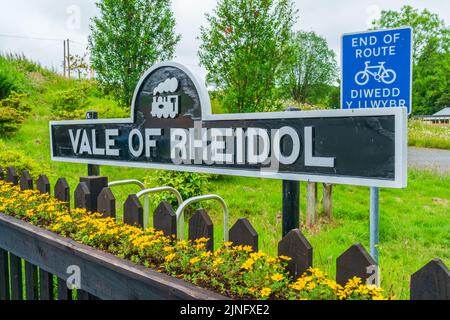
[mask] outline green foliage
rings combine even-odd
[[[437,14],[433,13],[426,9],[420,12],[411,6],[407,5],[402,7],[400,11],[396,11],[392,10],[382,11],[380,19],[373,21],[373,26],[375,29],[382,28],[392,28],[408,26],[412,27],[414,34],[414,41],[413,52],[414,64],[418,61],[426,47],[431,43],[429,42],[437,39],[440,44],[440,49],[444,50],[448,50],[449,40],[449,30],[445,23]]]
[[[326,39],[313,32],[305,32],[301,31],[296,33],[292,40],[292,44],[295,49],[295,53],[292,57],[286,77],[283,81],[283,86],[291,97],[295,100],[302,103],[311,102],[312,98],[317,101],[316,97],[323,97],[327,95],[330,90],[330,85],[334,84],[338,76],[338,69],[334,51],[328,47]]]
[[[56,91],[51,93],[50,101],[53,115],[54,115],[61,119],[84,119],[85,115],[88,110],[96,110],[102,118],[120,118],[129,117],[130,112],[128,108],[119,107],[117,103],[109,96],[104,94],[103,92],[96,82],[91,80],[82,80],[76,82],[75,85],[67,89]]]
[[[30,88],[30,82],[23,73],[18,72],[16,66],[11,63],[6,57],[0,56],[0,99],[6,98],[10,95],[12,91],[19,92],[28,92]]]
[[[297,19],[297,13],[290,0],[257,0],[253,1],[231,0],[220,0],[212,15],[206,14],[208,25],[201,28],[201,44],[199,52],[200,62],[208,71],[207,80],[224,92],[221,102],[225,111],[230,112],[246,112],[265,111],[269,110],[277,99],[277,82],[285,70],[286,62],[291,57],[293,50],[290,39],[292,34],[291,30]]]
[[[180,39],[180,35],[175,35],[175,21],[171,8],[171,1],[165,0],[131,0],[127,1],[119,0],[102,0],[97,3],[101,16],[93,18],[91,26],[91,35],[89,39],[89,43],[91,54],[91,64],[97,72],[100,81],[114,88],[114,93],[122,105],[129,106],[136,85],[142,73],[156,62],[171,59],[174,54],[176,45]]]
[[[145,179],[145,185],[152,187],[167,186],[172,187],[178,190],[184,200],[192,197],[201,195],[205,193],[209,185],[210,175],[186,172],[171,171],[157,170],[153,175],[149,176]],[[161,201],[165,200],[171,203],[172,206],[177,207],[178,203],[175,196],[171,194],[159,194],[152,196],[153,204],[158,205]]]
[[[53,93],[52,106],[52,112],[60,117],[66,117],[70,114],[78,110],[86,107],[88,102],[88,96],[84,86],[80,85],[76,85],[75,87],[65,90],[58,91]]]
[[[39,174],[44,173],[45,175],[48,171],[47,168],[41,165],[32,158],[25,155],[22,151],[9,149],[5,147],[4,143],[0,142],[0,167],[6,168],[9,166],[14,166],[19,174],[24,170],[28,170],[33,178],[34,179],[38,178]]]
[[[19,94],[13,91],[7,98],[0,100],[0,136],[7,136],[12,134],[19,130],[22,124],[25,120],[31,109],[28,104],[24,102],[24,97],[26,97],[26,94]]]
[[[427,47],[415,66],[414,75],[414,86],[413,88],[414,114],[423,114],[428,115],[433,114],[439,111],[443,108],[450,105],[450,76],[450,50],[444,53],[436,52],[431,48]]]
[[[422,121],[414,120],[408,120],[408,142],[410,146],[430,148],[443,149],[450,150],[450,126],[442,125],[444,126],[430,124]]]
[[[430,12],[426,9],[420,12],[416,9],[410,6],[405,6],[399,11],[383,11],[380,19],[373,22],[374,28],[390,28],[406,26],[412,27],[414,32],[414,39],[413,56],[414,60],[413,85],[413,114],[432,114],[438,111],[449,103],[450,82],[448,75],[450,72],[450,29],[446,26],[444,21],[440,19],[438,15]]]
[[[35,62],[29,59],[23,54],[16,54],[10,53],[12,54],[6,54],[5,57],[9,62],[12,65],[20,72],[25,74],[28,73],[39,73],[46,77],[50,77],[54,75],[53,72],[43,67],[37,62]]]

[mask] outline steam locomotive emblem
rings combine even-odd
[[[175,78],[170,78],[159,84],[154,90],[153,97],[151,115],[158,118],[174,118],[179,115],[179,110],[180,96],[173,94],[179,89],[179,81]]]

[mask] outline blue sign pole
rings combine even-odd
[[[379,264],[379,254],[378,250],[379,240],[379,188],[375,187],[371,187],[370,190],[370,253],[373,259],[376,261],[377,265]]]
[[[405,108],[411,115],[412,105],[412,53],[413,37],[411,27],[370,31],[342,35],[342,72],[341,109]],[[371,186],[370,193],[370,254],[378,265],[379,257],[378,247],[379,243],[379,188]],[[380,155],[376,148],[382,146],[374,146],[374,156]]]

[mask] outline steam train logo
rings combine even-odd
[[[170,78],[159,84],[154,90],[153,97],[151,115],[157,118],[175,118],[179,113],[179,108],[180,96],[172,94],[177,91],[179,87],[179,81],[175,78]]]

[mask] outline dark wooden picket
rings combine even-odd
[[[124,223],[134,226],[141,227],[143,227],[144,223],[143,220],[143,208],[139,200],[135,194],[131,195],[129,195],[124,205],[123,215],[123,219]]]
[[[206,249],[210,251],[214,251],[214,241],[213,243],[214,235],[214,229],[212,221],[205,209],[201,209],[196,211],[189,221],[189,232],[188,239],[193,241],[200,238],[207,238],[209,239],[206,245]]]
[[[303,235],[299,229],[294,229],[289,232],[278,244],[278,255],[290,257],[293,260],[287,261],[287,270],[292,277],[296,279],[306,272],[309,268],[313,266],[313,249],[310,243]]]
[[[2,249],[0,249],[0,300],[9,300],[10,296],[9,274],[8,266],[9,262],[9,257],[8,252]]]
[[[57,282],[58,292],[58,300],[72,300],[72,290],[68,288],[66,280],[62,279],[63,278],[58,278]]]
[[[33,179],[28,171],[24,170],[21,175],[20,178],[20,186],[21,190],[26,190],[33,189]]]
[[[32,264],[28,262],[25,262],[25,266],[26,296],[26,300],[38,300],[38,291],[39,293],[38,286],[38,268]]]
[[[50,273],[46,271],[41,268],[39,271],[39,278],[40,280],[39,284],[40,300],[53,300],[54,298],[54,282],[53,275]]]
[[[154,228],[159,230],[163,232],[165,236],[176,236],[177,232],[176,215],[170,203],[166,201],[162,201],[154,211],[153,220],[153,224]]]
[[[343,286],[351,279],[356,276],[360,278],[364,284],[373,274],[374,270],[370,272],[370,269],[377,265],[375,261],[367,252],[361,244],[353,245],[337,258],[336,265],[336,279],[337,283]]]
[[[10,272],[11,294],[11,300],[23,300],[23,292],[22,271],[22,262],[21,258],[13,254],[10,254]]]
[[[91,198],[91,193],[89,189],[87,184],[84,182],[80,182],[75,190],[74,195],[74,207],[77,208],[84,208],[93,211],[91,205],[92,207]]]
[[[410,287],[410,300],[450,300],[450,271],[440,259],[434,259],[411,276]]]
[[[97,206],[98,212],[103,214],[104,217],[108,217],[115,218],[116,216],[116,199],[110,188],[106,187],[100,192],[100,193],[97,200]]]
[[[5,173],[3,167],[0,166],[0,180],[4,180],[5,178]]]
[[[68,204],[68,208],[70,208],[70,188],[65,178],[59,178],[56,183],[54,189],[54,197],[60,201],[65,202]]]
[[[229,239],[235,246],[242,245],[247,245],[252,247],[254,251],[258,251],[258,234],[251,224],[246,218],[242,218],[237,221],[232,227],[229,231]]]
[[[51,185],[47,176],[43,174],[40,174],[36,183],[36,187],[40,194],[50,194],[51,190]]]
[[[99,195],[103,189],[103,188],[108,187],[108,178],[103,176],[90,176],[88,177],[81,177],[80,180],[81,183],[85,182],[87,186],[90,193],[91,193],[90,202],[89,206],[87,208],[92,211],[95,212],[97,211],[97,200]]]
[[[19,176],[15,168],[10,166],[10,167],[7,168],[7,172],[6,177],[7,182],[9,182],[15,185],[18,185],[19,183]]]

